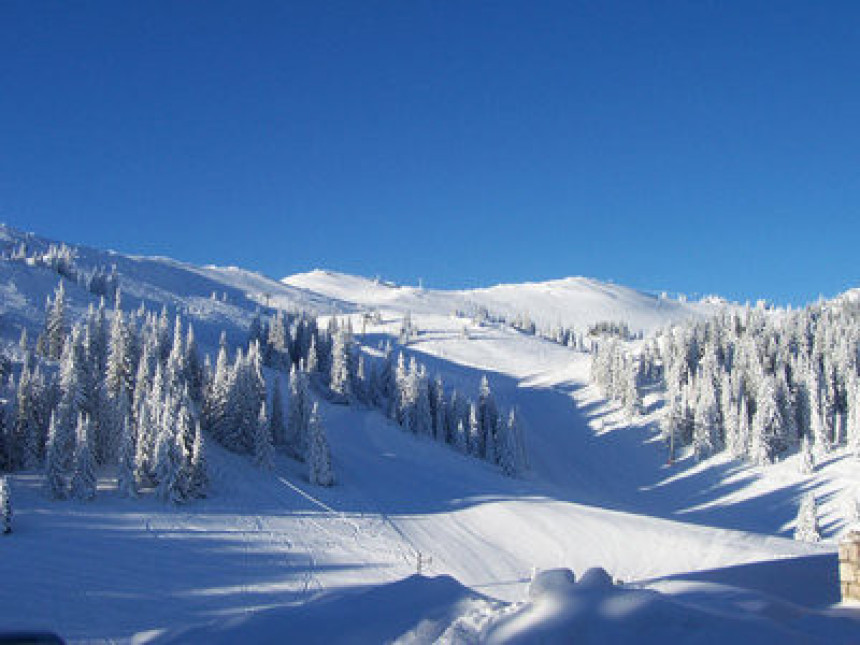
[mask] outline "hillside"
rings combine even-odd
[[[495,465],[459,454],[450,447],[406,433],[376,410],[359,405],[322,404],[337,484],[327,489],[307,482],[307,466],[279,453],[271,472],[254,468],[249,458],[209,442],[210,496],[175,507],[152,498],[122,499],[115,490],[115,472],[107,466],[100,472],[98,497],[92,502],[50,500],[43,496],[40,471],[14,472],[15,532],[1,544],[6,552],[0,614],[5,629],[52,629],[73,641],[120,640],[175,642],[280,642],[291,637],[304,642],[370,641],[459,642],[524,640],[561,625],[624,642],[639,642],[644,628],[682,642],[720,641],[720,635],[747,643],[779,637],[789,642],[850,642],[860,623],[857,611],[832,609],[836,600],[834,543],[806,544],[789,539],[799,494],[809,487],[832,492],[860,483],[854,464],[838,454],[812,477],[799,477],[791,462],[764,473],[720,457],[698,464],[689,458],[667,468],[664,447],[655,438],[656,405],[632,423],[589,382],[589,355],[495,324],[479,324],[453,313],[476,302],[501,313],[528,311],[535,319],[579,327],[610,318],[646,330],[707,311],[712,305],[663,301],[625,288],[582,279],[463,292],[448,292],[397,287],[319,270],[277,282],[242,269],[193,266],[163,258],[138,258],[80,248],[76,265],[82,270],[116,264],[125,309],[166,306],[184,313],[200,333],[202,350],[213,353],[222,327],[234,346],[242,343],[257,309],[265,305],[350,317],[366,354],[375,355],[382,340],[396,342],[403,316],[409,312],[420,333],[401,349],[472,398],[484,373],[501,407],[518,406],[524,418],[530,468],[517,478],[505,477]],[[0,329],[10,346],[24,324],[34,333],[42,326],[44,301],[59,281],[55,271],[13,259],[0,262],[3,291]],[[568,567],[579,575],[601,566],[624,587],[587,583],[578,588],[529,586],[533,571]],[[835,493],[823,508],[825,535],[833,539],[841,529]],[[4,229],[4,245],[46,249],[49,242]],[[76,317],[98,298],[71,282],[68,289]],[[360,311],[380,310],[380,320],[363,321]],[[347,615],[362,625],[337,623]]]
[[[556,326],[572,327],[584,331],[597,322],[625,321],[634,332],[642,331],[649,333],[669,324],[708,315],[718,311],[721,305],[713,302],[686,302],[662,296],[656,296],[622,286],[581,277],[574,277],[544,282],[502,285],[481,289],[445,291],[398,285],[329,271],[317,270],[286,277],[281,283],[365,307],[420,314],[444,314],[484,307],[492,314],[511,320],[522,314],[528,314],[538,326],[548,328]]]

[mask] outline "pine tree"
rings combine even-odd
[[[123,312],[120,307],[120,298],[118,294],[109,335],[105,385],[109,397],[114,400],[123,389],[131,396],[136,368],[132,343],[132,332]]]
[[[204,437],[199,422],[195,426],[195,437],[191,457],[191,470],[189,486],[189,495],[194,498],[203,498],[207,496],[209,487],[208,467],[206,462]]]
[[[173,427],[173,414],[169,411],[173,404],[169,399],[164,405],[156,455],[155,471],[157,482],[157,495],[164,501],[177,504],[186,501],[187,497],[186,464],[190,461],[185,453],[184,442],[181,438],[184,433],[182,426]],[[179,423],[186,419],[185,415],[179,415],[177,421]]]
[[[68,495],[69,455],[73,445],[73,440],[68,435],[68,428],[58,423],[56,414],[52,412],[50,419],[46,451],[45,490],[52,499],[66,499]]]
[[[310,414],[309,396],[307,389],[307,373],[294,367],[290,372],[289,388],[290,394],[288,403],[287,422],[287,450],[295,457],[303,460],[307,458],[309,446],[308,435],[308,422]]]
[[[306,371],[312,374],[318,372],[320,368],[319,355],[317,345],[317,335],[315,334],[311,336],[310,345],[308,351],[306,365]]]
[[[319,413],[318,404],[314,403],[309,417],[308,430],[310,446],[309,457],[309,479],[311,484],[322,486],[331,486],[334,482],[330,452],[325,430]]]
[[[481,457],[482,449],[481,427],[479,418],[478,405],[473,403],[469,406],[468,429],[468,444],[469,454],[476,457]]]
[[[443,382],[441,376],[437,375],[433,390],[431,399],[433,418],[433,430],[435,439],[440,442],[446,443],[451,440],[448,434],[447,407]]]
[[[337,395],[347,399],[353,397],[353,375],[350,371],[350,354],[351,350],[346,329],[342,327],[335,332],[332,340],[330,382],[330,389]]]
[[[84,415],[80,413],[76,432],[77,438],[75,451],[74,468],[71,481],[71,493],[73,497],[79,500],[89,501],[95,498],[97,485],[96,465],[91,445],[91,425],[89,419]]]
[[[12,503],[11,488],[7,477],[3,475],[0,479],[0,528],[3,534],[7,535],[12,532],[13,506]]]
[[[813,493],[807,493],[802,499],[800,504],[795,526],[794,538],[799,541],[808,542],[819,542],[821,538],[820,533],[817,516],[817,504]]]
[[[231,381],[233,375],[229,362],[226,344],[226,337],[222,336],[214,374],[210,385],[207,389],[203,410],[203,420],[205,429],[209,432],[219,441],[223,441],[228,431]]]
[[[273,467],[273,450],[270,424],[266,409],[266,405],[264,402],[260,409],[255,430],[253,454],[254,464],[259,468],[270,471]]]
[[[490,389],[489,382],[486,375],[482,375],[479,388],[479,397],[477,409],[479,429],[477,435],[473,450],[475,455],[492,461],[495,455],[488,455],[488,446],[493,451],[497,442],[495,436],[499,416],[494,397]]]
[[[779,438],[782,432],[783,422],[777,403],[773,377],[766,376],[761,383],[756,401],[756,410],[751,429],[751,457],[756,464],[763,465],[771,463],[775,460],[779,447]]]
[[[189,395],[196,405],[200,406],[203,400],[204,378],[204,366],[201,359],[194,332],[193,326],[189,323],[188,327],[184,352],[184,362],[187,382],[189,387]]]
[[[134,432],[134,427],[127,415],[122,423],[122,433],[119,454],[117,474],[117,488],[120,495],[129,498],[136,498],[138,495],[136,471],[136,448]]]
[[[433,437],[433,421],[431,413],[430,394],[428,380],[423,365],[416,373],[412,375],[412,387],[414,391],[413,418],[413,430],[418,436]]]
[[[716,393],[711,383],[703,382],[696,405],[693,435],[693,446],[695,455],[698,460],[706,458],[715,452],[719,425],[719,420],[717,402],[715,397]]]
[[[68,331],[67,328],[64,280],[60,280],[53,299],[49,299],[45,335],[45,342],[48,358],[57,360],[61,358],[66,341]]]

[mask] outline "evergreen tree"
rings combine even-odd
[[[119,456],[117,474],[117,488],[120,495],[124,497],[132,498],[136,498],[138,494],[135,456],[136,458],[136,449],[134,433],[134,427],[127,415],[122,424],[123,428],[119,452]]]
[[[307,373],[294,367],[290,372],[289,388],[290,394],[288,403],[287,422],[287,450],[294,456],[303,460],[307,458],[309,445],[308,438],[308,422],[310,414],[310,405],[307,387]]]
[[[186,375],[186,379],[189,389],[189,394],[192,400],[196,405],[200,406],[203,400],[204,378],[204,366],[201,359],[194,332],[193,326],[189,323],[188,327],[184,352],[184,362]]]
[[[318,404],[314,403],[309,417],[308,428],[310,447],[308,462],[309,462],[309,479],[311,484],[323,486],[330,486],[334,483],[329,446],[318,408]]]
[[[806,542],[819,542],[821,538],[820,533],[817,516],[817,504],[813,493],[807,493],[802,499],[799,508],[798,515],[796,520],[794,536],[795,540]]]
[[[494,450],[496,443],[495,433],[498,425],[498,412],[494,397],[490,389],[489,382],[486,375],[482,375],[479,387],[478,416],[479,430],[476,439],[476,443],[473,447],[476,456],[483,457],[491,461],[495,455],[488,455],[488,445]]]
[[[157,481],[157,494],[162,500],[176,504],[184,502],[187,498],[186,463],[189,461],[185,452],[184,442],[181,438],[184,428],[173,426],[173,415],[170,410],[173,406],[172,401],[167,401],[163,407],[162,417],[156,453],[155,473]],[[180,415],[177,421],[182,422],[186,419],[185,415]]]
[[[449,443],[451,438],[448,433],[448,424],[446,416],[447,406],[443,382],[441,376],[437,375],[431,397],[433,420],[433,431],[435,439],[440,442]]]
[[[218,440],[223,442],[228,430],[230,407],[230,396],[232,372],[229,362],[226,344],[226,339],[222,334],[222,340],[219,350],[214,374],[204,402],[203,413],[204,427]]]
[[[420,436],[433,437],[433,421],[431,413],[430,394],[428,380],[423,365],[411,376],[414,401],[413,408],[413,423],[412,427],[413,431]]]
[[[756,401],[756,410],[753,420],[751,431],[751,457],[756,464],[763,465],[771,463],[775,460],[779,447],[779,438],[782,432],[783,422],[777,402],[773,377],[766,376],[761,382]]]
[[[91,425],[89,420],[82,412],[78,418],[74,466],[71,482],[71,493],[73,497],[79,500],[89,501],[95,498],[97,486],[96,465],[91,445]]]
[[[60,424],[57,420],[56,414],[52,413],[50,419],[46,451],[45,490],[52,499],[66,499],[68,495],[68,478],[70,470],[68,456],[73,445],[73,438],[68,435],[68,428]]]
[[[468,442],[469,454],[476,457],[481,457],[482,448],[481,426],[479,416],[478,405],[473,403],[469,406],[468,429]]]
[[[704,383],[699,395],[696,408],[693,435],[693,445],[696,458],[701,459],[708,457],[716,451],[719,420],[717,402],[715,396],[716,392],[711,383]]]
[[[203,498],[207,496],[209,485],[208,467],[206,462],[204,437],[199,422],[195,426],[195,437],[191,457],[191,472],[189,486],[189,493],[192,498]]]
[[[259,468],[270,471],[273,467],[273,450],[270,425],[265,403],[260,408],[260,410],[257,421],[254,439],[254,447],[253,452],[254,464]]]
[[[61,358],[66,341],[68,331],[67,322],[64,281],[60,280],[53,299],[48,301],[45,336],[45,346],[48,358],[57,360]]]
[[[311,338],[307,356],[306,367],[306,371],[311,374],[316,373],[320,370],[319,355],[317,345],[317,337],[315,333]]]
[[[334,333],[331,354],[330,388],[335,394],[348,399],[353,396],[353,375],[350,371],[350,354],[351,350],[346,329],[342,327]]]

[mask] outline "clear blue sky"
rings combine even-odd
[[[243,265],[277,277],[319,266],[443,288],[586,275],[641,287],[798,303],[860,283],[860,3],[854,2],[435,1],[377,2],[21,2],[0,1],[0,220],[52,237],[130,252],[169,255],[193,262]]]

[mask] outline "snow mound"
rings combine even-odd
[[[690,588],[667,594],[650,589],[614,586],[608,573],[599,567],[585,573],[578,584],[570,570],[558,569],[543,572],[536,577],[529,591],[529,600],[516,607],[502,610],[485,625],[481,640],[488,643],[534,643],[655,644],[676,643],[689,644],[722,643],[742,644],[777,643],[856,643],[857,631],[856,618],[809,610],[753,592],[716,585],[701,585],[687,598]]]
[[[483,597],[463,586],[450,576],[427,577],[414,575],[395,582],[374,587],[328,593],[317,597],[306,604],[281,607],[217,621],[202,626],[171,631],[158,635],[141,634],[133,640],[137,643],[206,643],[210,645],[242,643],[365,643],[404,642],[427,643],[436,641],[449,625],[475,601],[484,601]]]

